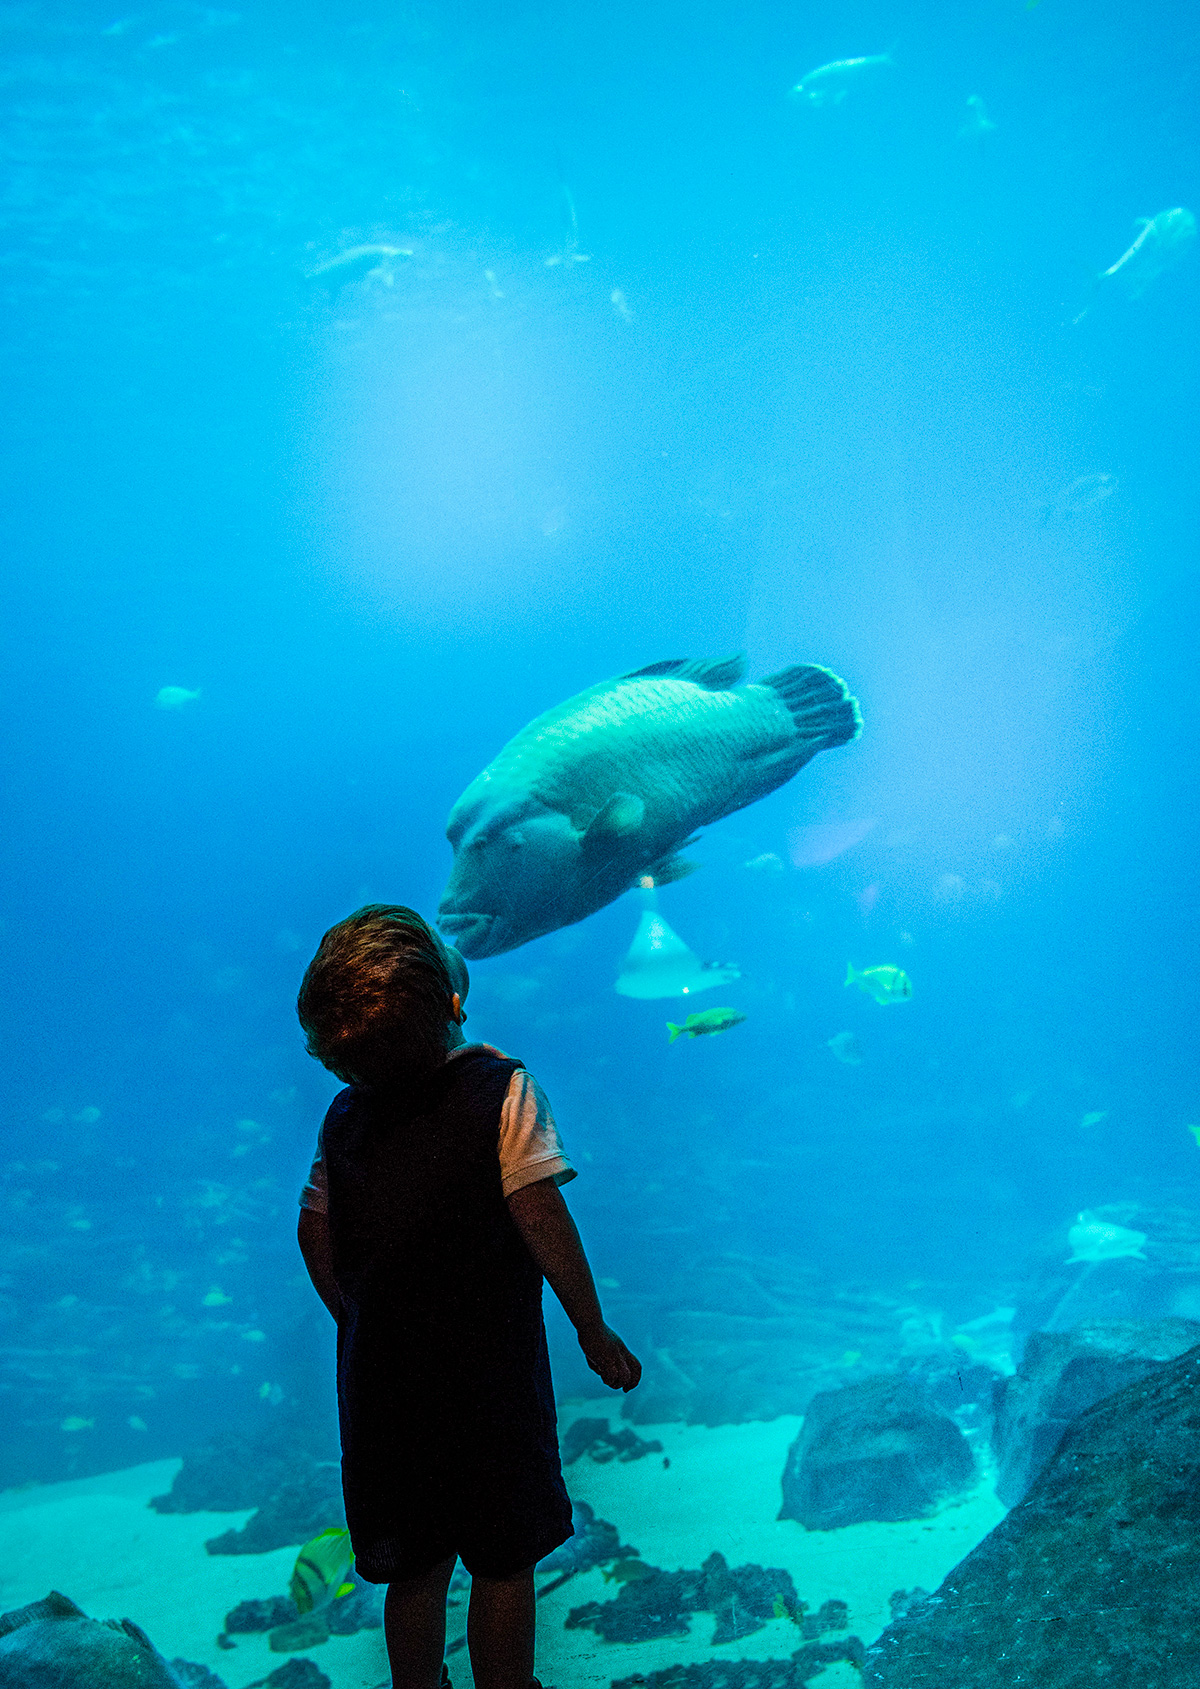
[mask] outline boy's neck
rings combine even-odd
[[[460,1025],[454,1022],[450,1022],[447,1031],[447,1054],[463,1046],[467,1041]]]

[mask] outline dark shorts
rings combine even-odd
[[[480,1496],[471,1501],[450,1494],[441,1496],[441,1505],[406,1507],[388,1534],[363,1543],[355,1540],[356,1572],[368,1582],[379,1583],[422,1577],[447,1558],[458,1555],[469,1574],[495,1578],[510,1577],[534,1565],[573,1535],[570,1501],[560,1475],[544,1471],[527,1475],[523,1486],[502,1485],[508,1495]]]

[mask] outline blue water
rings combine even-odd
[[[1132,300],[1090,284],[1135,238],[1134,219],[1199,199],[1195,20],[1162,3],[1117,14],[1070,0],[956,5],[389,7],[29,4],[3,13],[3,545],[5,1126],[1,1482],[59,1478],[172,1454],[277,1395],[327,1391],[328,1335],[293,1246],[295,1199],[333,1082],[304,1053],[292,1010],[300,974],[324,927],[366,900],[403,900],[432,915],[450,863],[444,820],[460,790],[526,720],[596,680],[670,656],[747,651],[754,677],[799,660],[835,668],[862,703],[864,734],[702,838],[698,874],[661,892],[663,914],[701,957],[737,961],[744,979],[713,996],[748,1016],[728,1035],[667,1047],[678,1005],[627,1001],[611,990],[639,914],[633,899],[473,970],[470,1031],[522,1056],[547,1089],[580,1176],[568,1195],[631,1341],[643,1341],[655,1288],[729,1252],[892,1293],[911,1285],[953,1325],[1010,1298],[1032,1253],[1058,1251],[1078,1210],[1117,1201],[1194,1206],[1197,1175],[1195,799],[1197,252]],[[832,59],[890,51],[894,60],[821,110],[787,98],[802,73]],[[788,835],[809,824],[872,820],[864,840],[823,866],[792,868]],[[412,249],[363,281],[306,280],[314,264],[365,241]],[[904,966],[914,997],[888,1009],[842,987],[847,962]],[[1103,502],[1042,517],[1079,476],[1117,478]],[[958,138],[976,93],[996,127],[982,143]],[[863,1065],[838,1065],[825,1040],[850,1029]],[[155,707],[164,685],[200,693],[177,711]],[[562,1326],[553,1327],[566,1381],[579,1384]]]

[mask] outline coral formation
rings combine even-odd
[[[565,1622],[568,1629],[590,1628],[606,1641],[637,1642],[660,1636],[687,1634],[691,1613],[708,1611],[716,1615],[713,1643],[737,1640],[755,1632],[780,1612],[801,1613],[792,1579],[785,1570],[749,1564],[731,1570],[721,1554],[714,1551],[698,1570],[684,1569],[673,1572],[647,1566],[644,1575],[624,1582],[617,1598],[606,1602],[590,1602],[570,1611]]]
[[[623,1462],[637,1460],[651,1453],[661,1453],[663,1446],[660,1440],[644,1440],[628,1429],[612,1431],[607,1419],[595,1418],[582,1418],[573,1422],[561,1440],[561,1452],[564,1465],[571,1465],[585,1454],[598,1464],[603,1464],[615,1458]]]

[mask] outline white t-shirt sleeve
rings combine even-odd
[[[576,1170],[567,1159],[547,1098],[534,1078],[522,1068],[513,1074],[501,1111],[499,1134],[499,1155],[503,1193],[506,1198],[524,1186],[550,1178],[561,1186],[576,1176]]]
[[[300,1196],[300,1206],[321,1214],[328,1213],[328,1178],[324,1156],[322,1127],[318,1135],[316,1151],[308,1177]]]

